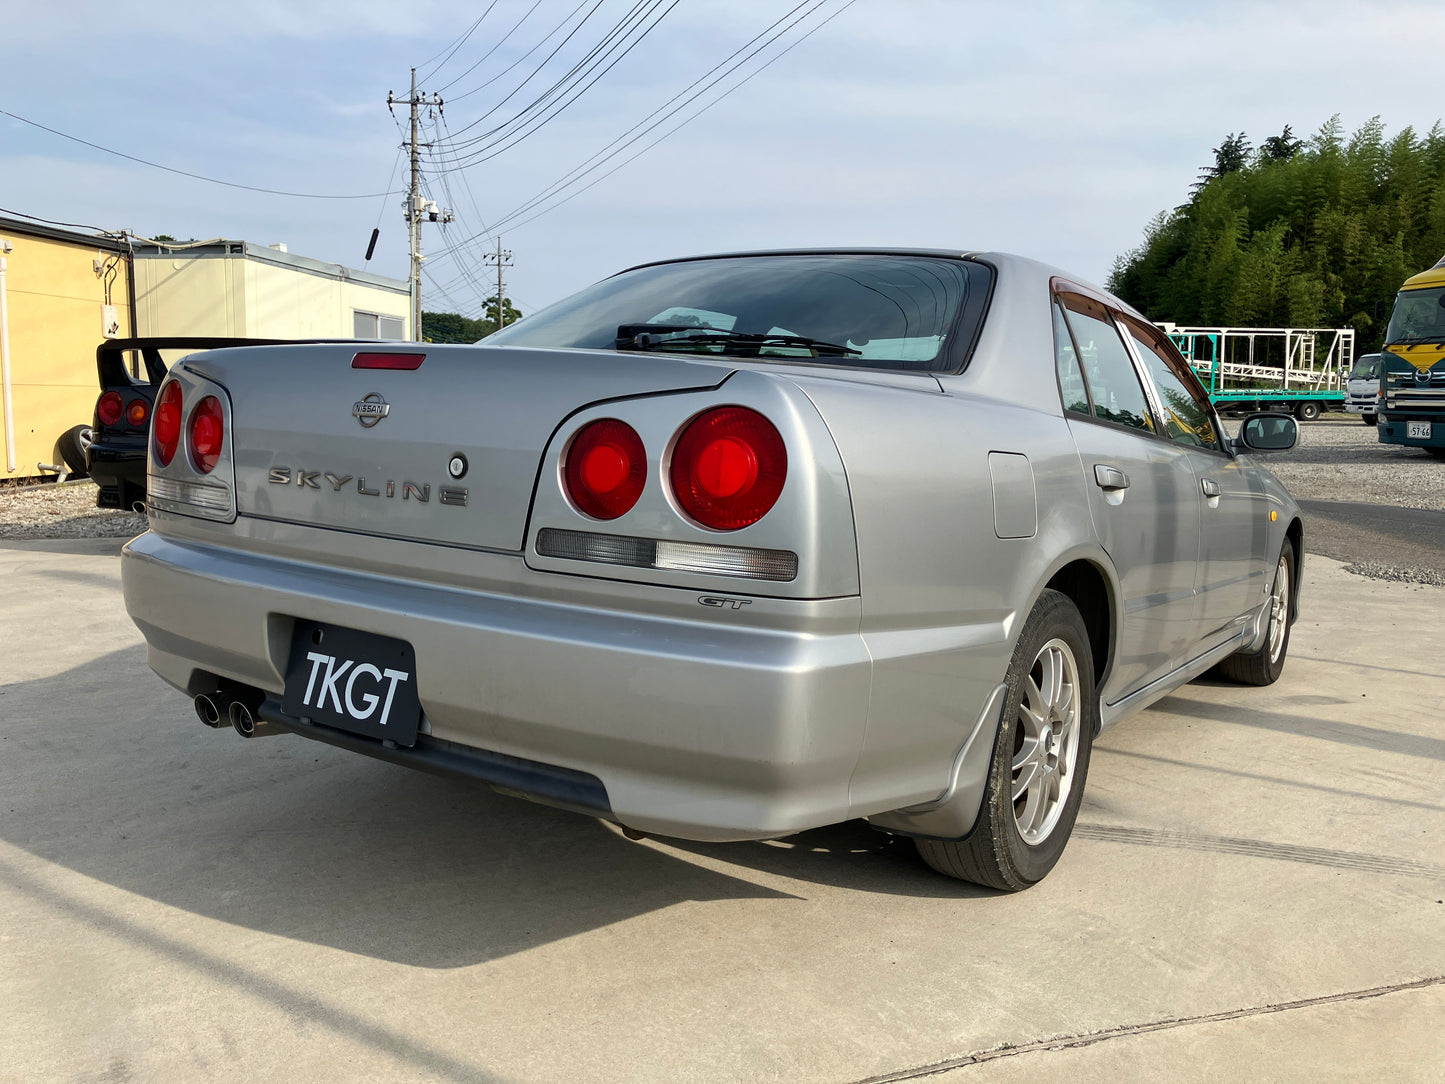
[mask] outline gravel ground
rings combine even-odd
[[[57,485],[53,483],[25,486],[0,486],[0,539],[29,539],[131,537],[147,529],[147,517],[133,513],[96,508],[97,488],[89,479]]]
[[[1288,453],[1272,453],[1258,457],[1289,489],[1296,499],[1362,502],[1445,512],[1445,463],[1420,449],[1378,443],[1376,429],[1364,425],[1352,415],[1347,421],[1324,420],[1300,425],[1300,443]],[[1232,432],[1237,431],[1237,421],[1227,425]]]

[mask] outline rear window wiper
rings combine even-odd
[[[650,324],[620,324],[614,344],[616,349],[645,351],[661,348],[719,345],[743,345],[756,347],[755,356],[766,346],[798,347],[809,350],[814,357],[825,355],[862,357],[861,351],[843,345],[799,335],[740,332],[690,325]]]

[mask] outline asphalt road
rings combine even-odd
[[[0,542],[0,636],[0,1081],[224,1080],[612,1082],[1122,1080],[1439,1081],[1445,1041],[1445,676],[1419,642],[1438,631],[1445,589],[1354,577],[1326,557],[1310,561],[1285,676],[1266,690],[1197,681],[1098,738],[1076,834],[1052,876],[1023,894],[1000,895],[931,874],[906,844],[852,822],[769,843],[706,845],[667,840],[628,841],[611,825],[392,766],[290,736],[250,741],[201,727],[185,697],[154,678],[120,600],[116,541]]]
[[[1298,501],[1305,518],[1305,552],[1330,557],[1367,574],[1379,577],[1445,586],[1445,513],[1364,503],[1311,500]]]

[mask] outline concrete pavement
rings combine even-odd
[[[1304,606],[1283,680],[1264,691],[1197,682],[1099,738],[1079,827],[1060,865],[1043,884],[1017,896],[999,896],[932,875],[905,844],[851,823],[768,844],[629,843],[611,826],[287,737],[249,741],[199,726],[185,698],[154,679],[120,602],[115,542],[0,545],[0,628],[5,652],[0,721],[0,1080],[210,1080],[802,1081],[1080,1079],[1439,1079],[1445,1060],[1445,677],[1437,660],[1445,589],[1358,579],[1325,558],[1307,559]]]

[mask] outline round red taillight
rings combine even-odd
[[[216,396],[206,396],[197,405],[190,416],[189,440],[192,465],[200,474],[210,473],[218,463],[224,440],[224,423],[221,403]]]
[[[761,414],[745,407],[731,406],[706,411],[689,422],[678,437],[672,455],[670,475],[674,497],[687,515],[705,527],[720,530],[737,530],[757,522],[774,506],[783,488],[787,473],[786,447],[776,428]]]
[[[122,397],[118,391],[107,391],[100,398],[97,405],[97,417],[102,426],[114,426],[119,420],[122,414]]]
[[[178,383],[172,381],[163,389],[155,410],[153,419],[154,455],[159,464],[164,467],[172,461],[178,446],[181,432],[182,392]]]
[[[602,419],[589,424],[578,433],[567,452],[563,472],[567,494],[577,508],[589,517],[605,520],[618,518],[633,507],[641,494],[646,480],[646,454],[641,438],[632,427],[617,419]]]
[[[147,419],[149,412],[149,406],[145,399],[136,399],[131,402],[126,411],[126,418],[129,425],[139,428],[143,426]]]

